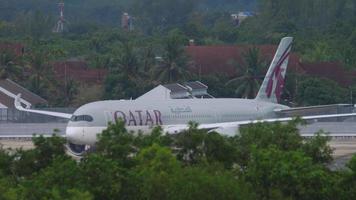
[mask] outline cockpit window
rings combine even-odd
[[[82,121],[91,122],[93,121],[93,117],[89,115],[77,115],[79,116],[73,115],[71,119],[71,121],[76,122]]]

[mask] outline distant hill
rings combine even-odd
[[[101,1],[93,0],[71,0],[69,1],[65,1],[65,14],[66,18],[70,21],[88,21],[93,20],[101,23],[105,23],[109,24],[114,21],[116,22],[120,15],[127,6],[127,1],[123,0],[99,0]],[[0,19],[9,21],[16,20],[17,16],[24,13],[33,12],[39,11],[53,17],[57,17],[59,13],[58,8],[58,1],[54,0],[0,0]]]
[[[69,22],[86,21],[92,21],[108,24],[116,24],[119,20],[121,13],[130,10],[130,3],[133,1],[127,0],[72,0],[68,1],[65,1],[65,15]],[[58,14],[57,0],[0,0],[0,20],[4,20],[11,21],[16,19],[20,14],[38,11],[57,18]],[[228,11],[235,12],[243,10],[248,10],[255,9],[257,0],[202,0],[198,9],[213,11]]]
[[[255,10],[257,6],[257,1],[259,0],[204,0],[201,5],[201,8],[206,9],[212,10],[229,11],[234,12],[244,10]]]

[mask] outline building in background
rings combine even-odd
[[[65,83],[68,81],[73,80],[81,84],[85,84],[89,85],[94,84],[99,84],[103,83],[105,78],[106,78],[107,73],[108,73],[106,69],[93,69],[89,68],[88,64],[86,61],[80,60],[69,60],[65,61],[61,61],[55,62],[53,64],[54,74],[56,78],[59,83]]]
[[[124,30],[128,31],[132,31],[133,29],[133,18],[127,13],[123,13],[123,14],[121,18],[121,26]]]
[[[24,45],[17,43],[0,43],[0,52],[9,52],[19,57],[19,56],[23,56],[25,52],[25,50]]]
[[[240,12],[236,14],[231,14],[231,18],[233,22],[234,25],[236,26],[240,26],[242,22],[246,20],[247,18],[255,16],[256,15],[252,12],[248,11],[242,11],[244,12]]]
[[[24,106],[28,108],[33,107],[40,105],[42,105],[41,106],[49,104],[46,100],[39,96],[33,93],[25,88],[14,82],[9,79],[2,79],[4,80],[0,80],[0,107],[1,109],[14,108],[14,101],[17,95],[21,93],[21,102]]]

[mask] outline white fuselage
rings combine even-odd
[[[73,144],[80,144],[93,145],[97,140],[97,135],[107,128],[108,123],[113,122],[120,119],[124,121],[128,130],[137,131],[141,131],[146,134],[155,126],[184,125],[191,121],[201,124],[240,121],[261,119],[275,117],[274,110],[288,108],[283,105],[254,100],[242,99],[222,99],[174,99],[154,101],[141,100],[113,101],[100,101],[87,104],[77,109],[73,115],[79,118],[69,121],[66,133],[67,137]]]

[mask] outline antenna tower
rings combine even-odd
[[[60,16],[53,30],[53,32],[58,33],[62,33],[64,30],[64,25],[65,21],[64,16],[64,2],[65,1],[61,0],[59,4],[58,2],[59,12],[60,10]]]

